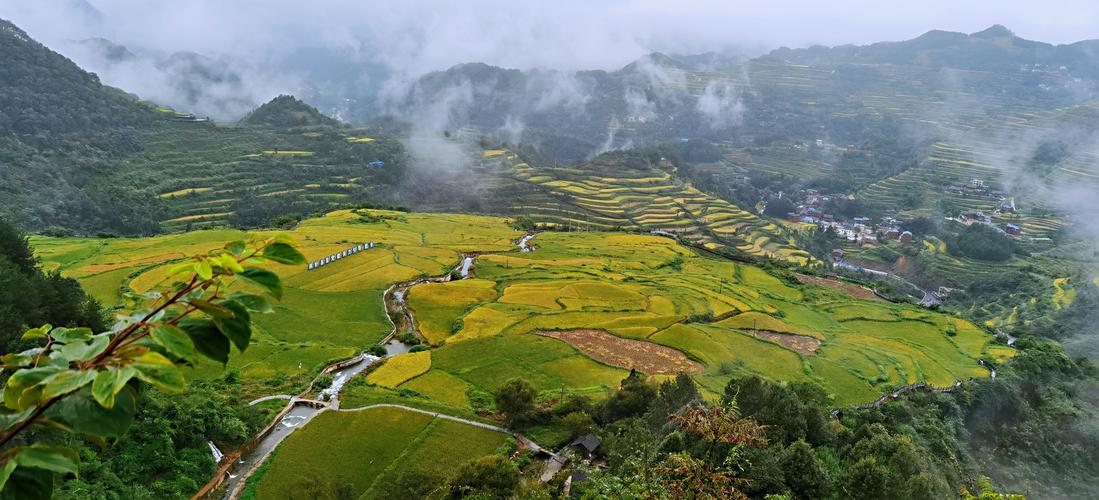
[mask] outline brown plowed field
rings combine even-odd
[[[867,300],[873,300],[884,301],[871,290],[861,286],[835,279],[826,278],[797,274],[797,278],[800,282],[825,287],[831,288],[845,292],[856,298]]]
[[[745,332],[762,339],[777,343],[787,348],[805,355],[813,355],[821,344],[820,340],[807,336],[791,334],[784,334],[755,330],[745,330]]]
[[[688,358],[681,352],[675,349],[649,342],[622,338],[601,330],[587,329],[574,329],[558,331],[538,331],[536,334],[565,341],[595,360],[611,365],[636,370],[650,375],[659,374],[697,373],[702,371],[703,365]]]

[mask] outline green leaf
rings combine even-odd
[[[264,247],[262,254],[263,257],[282,264],[297,265],[304,264],[306,261],[305,257],[292,245],[284,242],[275,242]]]
[[[83,361],[90,360],[103,352],[110,342],[110,337],[105,334],[100,334],[92,337],[91,342],[75,342],[67,344],[57,349],[56,353],[64,359],[68,361]]]
[[[205,260],[202,260],[194,264],[194,269],[199,278],[203,280],[208,280],[213,276],[212,269],[210,263]]]
[[[61,473],[78,473],[79,458],[76,452],[70,448],[33,445],[21,449],[16,456],[15,460],[19,466],[43,469]]]
[[[70,343],[90,340],[94,334],[90,328],[66,328],[58,327],[51,331],[50,335],[56,342],[63,343]]]
[[[222,317],[231,316],[232,312],[218,304],[214,304],[208,301],[200,299],[193,299],[188,301],[188,303],[203,312],[212,317]]]
[[[246,247],[246,242],[242,240],[238,240],[226,244],[224,248],[232,254],[238,257],[242,255]]]
[[[284,233],[279,233],[270,239],[271,242],[277,243],[281,243],[293,246],[297,243],[288,235]]]
[[[12,472],[0,494],[0,500],[50,500],[53,492],[54,473],[47,470],[27,467],[16,467]]]
[[[163,347],[170,353],[181,358],[188,358],[194,353],[194,345],[192,341],[183,330],[176,326],[168,324],[160,324],[150,330],[150,336],[155,342]]]
[[[49,330],[49,325],[44,325],[43,327],[35,328],[25,331],[21,338],[22,341],[38,340],[45,339]]]
[[[150,384],[167,393],[182,393],[186,387],[186,382],[182,373],[170,360],[159,353],[150,351],[140,356],[132,366],[136,371],[137,378]]]
[[[4,405],[13,410],[22,410],[36,405],[41,399],[42,387],[40,383],[45,379],[66,369],[64,367],[49,365],[41,367],[17,370],[9,378],[4,388]]]
[[[77,390],[93,381],[96,376],[96,372],[92,370],[67,370],[51,376],[43,381],[45,385],[41,396],[45,399],[50,399]]]
[[[13,459],[9,459],[4,465],[2,469],[0,469],[0,490],[4,490],[3,489],[12,473],[16,468],[18,463]]]
[[[231,272],[236,273],[243,271],[243,267],[239,264],[233,256],[229,254],[221,254],[215,258],[217,265]]]
[[[252,294],[241,292],[235,292],[229,295],[230,299],[239,303],[251,312],[270,313],[274,311],[273,307],[267,299],[260,295]]]
[[[0,430],[5,431],[11,428],[28,417],[35,410],[34,406],[23,410],[14,412],[5,410],[0,410]]]
[[[107,437],[118,437],[125,433],[133,421],[137,408],[136,404],[137,394],[133,387],[126,386],[115,395],[114,405],[107,409],[94,399],[91,387],[85,386],[82,390],[58,400],[46,413],[47,417],[69,426],[77,433]]]
[[[246,308],[239,303],[232,300],[226,300],[219,303],[218,305],[230,311],[231,315],[212,318],[218,329],[236,345],[239,350],[243,352],[247,347],[249,343],[251,334],[251,327],[250,316]]]
[[[168,276],[173,276],[185,272],[194,272],[194,262],[188,262],[177,264],[168,269]]]
[[[248,282],[258,286],[262,288],[276,298],[281,299],[283,292],[280,278],[274,273],[265,269],[254,267],[248,267],[242,272],[236,275]]]
[[[110,366],[105,369],[98,372],[92,386],[92,394],[95,400],[103,407],[107,409],[113,408],[116,396],[125,386],[130,379],[136,375],[136,370],[131,366],[120,367],[114,366]]]
[[[186,332],[193,342],[197,352],[210,359],[221,362],[223,364],[227,363],[230,346],[229,339],[225,336],[221,332],[213,322],[207,319],[189,319],[181,322],[179,326]]]
[[[25,354],[21,354],[11,353],[0,356],[0,367],[5,368],[20,368],[29,365],[33,360],[32,356]]]

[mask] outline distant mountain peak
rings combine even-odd
[[[334,126],[339,125],[338,121],[323,114],[313,107],[291,95],[280,95],[269,101],[247,115],[241,122],[246,125],[284,127],[311,126]]]
[[[984,30],[979,32],[973,33],[969,36],[980,38],[990,38],[1013,37],[1016,35],[1011,30],[1004,26],[999,24],[995,24]]]
[[[652,66],[668,68],[688,69],[686,65],[670,56],[659,52],[653,52],[643,56],[623,67],[620,71],[625,72],[631,72],[636,71],[645,66]]]

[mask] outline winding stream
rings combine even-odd
[[[331,385],[312,396],[311,388],[297,396],[276,395],[257,399],[252,404],[271,399],[289,399],[288,407],[277,421],[264,430],[266,433],[251,450],[241,456],[228,470],[225,482],[225,499],[239,498],[246,480],[290,433],[306,424],[317,414],[328,409],[339,409],[339,396],[345,384],[381,358],[365,353],[351,360],[339,362],[325,368],[322,372],[330,375],[333,380]],[[409,288],[424,283],[449,281],[452,277],[449,272],[441,276],[421,278],[407,282],[395,284],[383,292],[383,299],[388,317],[393,327],[391,331],[382,341],[388,357],[408,352],[414,346],[395,340],[397,334],[404,331],[415,331],[415,320],[405,301]],[[477,254],[464,254],[460,267],[460,273],[463,278],[468,277]],[[528,252],[536,249],[528,243],[536,234],[529,233],[516,242],[519,251]],[[224,455],[211,441],[210,448],[216,462],[220,462]]]

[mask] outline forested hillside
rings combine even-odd
[[[162,231],[231,223],[243,227],[292,222],[297,218],[348,204],[394,203],[382,187],[400,181],[404,152],[396,138],[364,129],[348,129],[290,96],[282,96],[259,108],[243,122],[248,127],[222,127],[188,113],[158,106],[99,83],[97,78],[34,40],[6,21],[0,27],[0,54],[8,64],[0,78],[0,199],[0,214],[24,228],[56,234],[154,234]]]
[[[23,136],[49,136],[72,132],[94,132],[107,128],[144,126],[154,121],[155,113],[151,107],[138,103],[137,98],[114,88],[102,85],[97,77],[80,69],[71,61],[33,40],[24,32],[8,21],[0,20],[0,56],[5,62],[5,71],[0,76],[0,135],[13,134]]]

